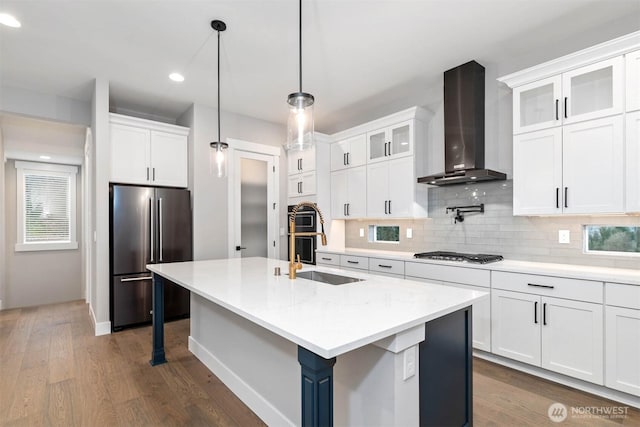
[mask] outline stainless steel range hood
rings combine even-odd
[[[485,116],[484,112],[485,92],[485,71],[483,66],[473,61],[444,72],[444,113],[445,135],[445,172],[429,176],[417,178],[419,183],[441,186],[492,180],[506,180],[506,174],[484,168],[484,159],[485,155],[484,144]]]

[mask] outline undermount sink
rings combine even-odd
[[[340,285],[350,283],[363,281],[364,279],[355,278],[346,276],[337,275],[335,274],[317,271],[305,271],[297,273],[297,277],[300,278],[316,281],[333,285]]]

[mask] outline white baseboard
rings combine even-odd
[[[479,358],[536,376],[551,381],[589,393],[617,402],[640,409],[640,398],[636,397],[632,395],[595,384],[556,373],[534,366],[529,365],[493,354],[481,351],[474,350],[473,355]]]
[[[94,330],[95,336],[107,335],[111,333],[111,325],[109,321],[105,322],[97,322],[91,304],[88,304],[90,316],[94,326]]]
[[[289,419],[276,408],[260,394],[193,338],[189,335],[189,343],[188,347],[191,352],[212,372],[245,404],[254,412],[268,425],[276,425],[281,426],[286,425],[295,426],[296,424]]]

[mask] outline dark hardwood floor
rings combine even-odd
[[[95,338],[86,304],[82,300],[68,303],[0,311],[0,426],[255,426],[264,424],[187,350],[189,320],[167,323],[165,330],[165,346],[170,363],[152,368],[149,364],[151,336],[151,327],[133,329]],[[552,423],[547,414],[549,405],[558,401],[569,407],[609,407],[621,405],[475,358],[474,373],[474,422],[476,426],[617,425],[640,426],[640,411],[629,408],[625,418],[614,419],[569,417],[562,424]]]

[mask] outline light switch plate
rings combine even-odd
[[[559,230],[558,235],[558,239],[559,243],[564,244],[569,244],[570,242],[570,230]]]
[[[408,239],[412,238],[412,228],[407,228],[406,231],[406,236]]]
[[[359,231],[359,237],[364,237],[364,228],[360,228]]]

